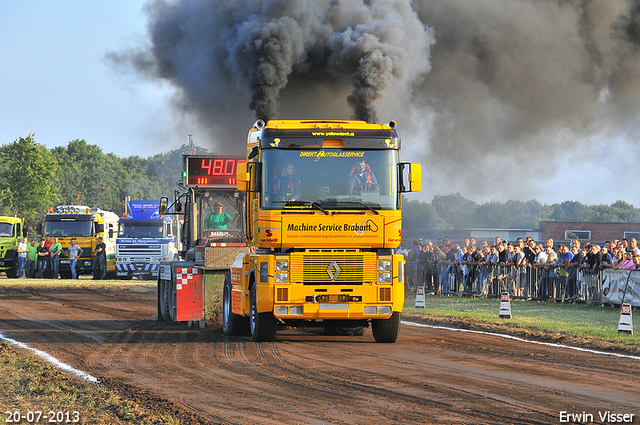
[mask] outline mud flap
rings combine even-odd
[[[175,271],[176,297],[176,321],[204,321],[205,317],[204,304],[204,294],[203,275],[197,267],[177,267]]]

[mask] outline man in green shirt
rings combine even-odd
[[[32,239],[30,243],[27,247],[28,251],[27,254],[27,261],[26,270],[25,274],[27,278],[33,278],[35,274],[36,265],[37,257],[37,248],[35,239]]]
[[[60,252],[62,251],[62,247],[59,242],[59,238],[55,236],[54,242],[49,249],[52,267],[51,276],[52,279],[59,279],[59,272]]]
[[[204,229],[212,229],[216,230],[220,229],[225,230],[227,229],[228,223],[232,223],[236,221],[227,213],[223,212],[223,205],[217,201],[214,205],[214,213],[209,214],[206,218],[204,224]]]

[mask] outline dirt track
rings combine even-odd
[[[529,344],[486,335],[455,332],[402,325],[398,342],[394,344],[375,344],[370,329],[361,337],[325,336],[287,329],[280,330],[276,342],[255,344],[247,338],[225,337],[219,329],[195,330],[180,324],[150,321],[156,306],[155,293],[149,290],[23,289],[18,292],[0,287],[0,333],[44,351],[128,394],[192,416],[194,422],[245,424],[250,423],[407,423],[558,424],[560,412],[591,413],[599,423],[598,412],[635,413],[634,423],[640,423],[640,361]]]

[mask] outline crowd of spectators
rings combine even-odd
[[[555,245],[551,238],[542,243],[538,243],[530,237],[518,239],[514,242],[503,241],[498,235],[491,244],[484,239],[478,244],[474,237],[465,239],[463,244],[453,244],[447,235],[435,243],[431,241],[414,240],[411,249],[403,242],[397,252],[404,255],[407,265],[407,284],[410,288],[420,284],[429,291],[447,294],[461,290],[465,293],[486,296],[491,291],[494,295],[506,290],[525,299],[558,297],[562,291],[562,298],[578,298],[583,290],[593,291],[598,272],[605,269],[640,269],[640,250],[636,238],[608,241],[601,245],[592,243],[582,246],[578,240],[566,245],[560,244]]]

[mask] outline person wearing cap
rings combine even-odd
[[[602,269],[611,268],[615,268],[615,266],[613,258],[609,252],[608,253],[608,248],[606,244],[600,247],[601,253],[601,263],[600,268]]]
[[[217,201],[214,205],[214,212],[208,215],[205,220],[204,224],[204,228],[211,230],[226,230],[229,223],[234,223],[238,219],[234,220],[227,212],[223,212],[223,204]]]

